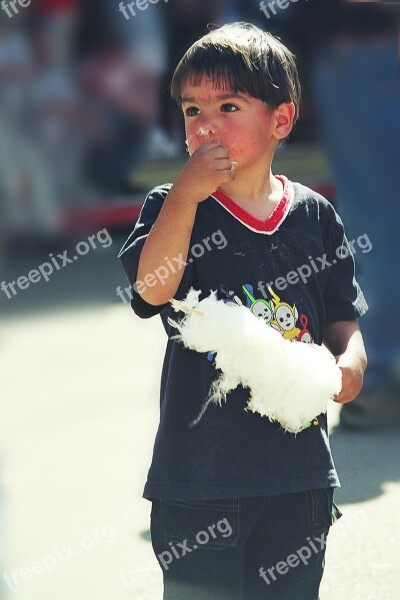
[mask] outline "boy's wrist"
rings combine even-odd
[[[355,399],[361,390],[363,383],[363,378],[366,365],[362,357],[356,356],[350,352],[345,352],[342,354],[335,356],[336,362],[342,373],[342,391],[333,399],[338,403],[346,403]]]
[[[189,191],[187,186],[183,185],[178,175],[177,179],[171,188],[168,195],[169,201],[181,207],[186,209],[190,207],[196,209],[201,199],[197,199],[194,195],[192,190]]]

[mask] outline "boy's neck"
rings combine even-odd
[[[218,188],[240,206],[245,207],[251,205],[259,205],[276,204],[282,198],[283,192],[283,183],[273,175],[270,167],[261,174],[249,174],[249,171],[238,173],[232,181]]]

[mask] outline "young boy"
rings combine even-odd
[[[207,33],[186,52],[174,74],[171,91],[183,109],[190,158],[173,184],[160,185],[149,192],[135,228],[118,255],[133,288],[131,307],[143,319],[160,313],[168,339],[161,381],[161,413],[152,462],[143,496],[152,501],[151,530],[153,548],[164,574],[164,600],[256,600],[261,599],[316,600],[323,571],[326,537],[332,523],[341,515],[333,501],[333,490],[340,485],[329,448],[326,414],[317,415],[311,425],[297,435],[284,432],[279,424],[245,410],[249,391],[239,386],[224,404],[210,406],[196,426],[188,427],[199,412],[217,375],[212,354],[192,352],[172,338],[177,332],[168,324],[168,317],[177,317],[168,299],[183,299],[190,288],[201,290],[200,300],[215,289],[219,299],[239,301],[278,330],[286,340],[324,343],[335,356],[343,376],[343,390],[334,400],[343,404],[355,398],[361,388],[367,358],[357,320],[368,308],[354,276],[354,260],[339,216],[323,197],[283,176],[272,176],[271,165],[277,144],[289,135],[299,111],[300,86],[293,54],[275,38],[252,25],[237,22]]]

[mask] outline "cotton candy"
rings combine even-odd
[[[214,402],[221,404],[223,400],[229,400],[228,393],[241,385],[249,390],[249,399],[246,409],[280,423],[284,430],[294,433],[300,432],[320,413],[326,412],[328,401],[340,392],[342,384],[341,372],[333,356],[325,347],[286,340],[262,319],[257,318],[249,309],[242,305],[218,300],[215,291],[199,302],[200,291],[191,289],[183,302],[189,309],[189,314],[179,321],[168,319],[170,324],[180,332],[174,338],[180,341],[189,349],[199,352],[213,352],[216,367],[221,373],[211,386],[207,403]],[[180,310],[179,306],[174,305],[175,310]]]

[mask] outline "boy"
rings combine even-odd
[[[233,391],[225,405],[209,407],[196,427],[188,427],[200,410],[216,375],[212,355],[189,351],[171,337],[177,333],[168,323],[168,316],[175,316],[168,299],[182,299],[191,287],[202,291],[200,299],[216,289],[219,299],[238,300],[277,329],[287,339],[327,344],[343,373],[343,390],[334,400],[343,403],[354,399],[361,388],[366,359],[362,338],[356,319],[368,309],[354,275],[354,261],[339,216],[325,199],[304,186],[271,173],[272,158],[279,142],[288,136],[298,115],[300,88],[294,57],[276,38],[251,25],[237,22],[208,33],[187,51],[175,71],[170,90],[183,109],[190,158],[174,183],[155,187],[147,197],[138,222],[119,255],[133,289],[131,307],[143,319],[160,313],[168,338],[161,382],[161,416],[144,497],[152,501],[151,528],[153,548],[164,574],[164,600],[255,600],[267,598],[283,600],[316,600],[323,571],[326,536],[331,525],[341,514],[333,502],[333,490],[340,485],[329,448],[326,414],[318,415],[310,426],[297,435],[284,433],[279,424],[244,410],[248,397],[242,386]]]

